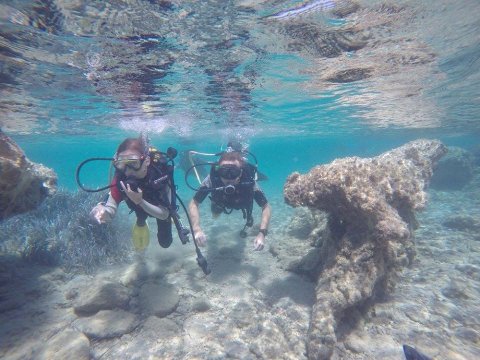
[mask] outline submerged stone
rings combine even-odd
[[[31,162],[17,144],[0,130],[0,220],[35,209],[45,198],[54,194],[57,189],[57,176],[53,170],[42,165]]]
[[[101,339],[117,337],[130,332],[138,325],[138,321],[135,315],[123,310],[102,310],[95,315],[90,317],[77,319],[74,323],[75,328],[82,332],[90,338],[97,339]]]
[[[167,284],[159,284],[147,283],[142,286],[139,295],[139,307],[143,313],[155,315],[159,317],[164,317],[175,311],[179,303],[180,298],[176,289],[173,285]]]
[[[417,140],[373,158],[364,159],[356,157],[335,160],[331,164],[318,166],[305,175],[294,173],[288,177],[284,187],[285,201],[292,206],[306,206],[329,213],[330,239],[324,239],[318,255],[321,259],[316,289],[316,303],[313,307],[308,343],[308,358],[313,359],[329,359],[337,341],[336,331],[348,317],[348,312],[366,303],[391,292],[395,283],[397,272],[412,261],[415,253],[412,232],[418,225],[414,213],[426,205],[426,190],[436,162],[446,153],[446,147],[437,140]]]
[[[80,293],[76,304],[74,308],[75,313],[79,316],[89,316],[94,314],[101,310],[111,310],[116,308],[127,309],[130,298],[130,294],[128,289],[120,284],[116,283],[104,283],[102,282],[98,284],[94,284],[89,288],[84,288]]]

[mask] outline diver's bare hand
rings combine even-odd
[[[96,223],[99,224],[103,224],[109,221],[110,220],[110,216],[106,210],[105,206],[101,203],[99,203],[92,209],[89,215],[92,220]]]
[[[202,230],[198,230],[200,231],[195,232],[195,240],[198,246],[202,247],[206,245],[207,241],[207,237]]]
[[[259,233],[256,237],[254,241],[254,250],[256,251],[260,251],[264,249],[265,241],[265,237],[263,233]]]
[[[129,183],[125,187],[125,185],[122,180],[121,182],[120,180],[120,186],[121,184],[122,188],[127,196],[135,205],[139,205],[142,201],[143,199],[143,193],[141,189],[139,187],[137,192],[132,190]]]

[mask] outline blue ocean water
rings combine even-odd
[[[384,133],[380,131],[363,135],[351,134],[324,136],[269,137],[265,138],[252,136],[248,141],[249,149],[257,158],[259,171],[268,176],[268,181],[262,182],[262,186],[271,196],[281,197],[284,183],[288,175],[295,171],[303,173],[317,165],[329,163],[335,159],[352,156],[367,157],[375,156],[418,138],[432,138],[441,140],[447,145],[473,149],[478,143],[477,134],[452,135],[439,132],[430,133],[419,131]],[[13,137],[32,161],[41,163],[56,170],[59,186],[73,192],[79,189],[75,179],[75,173],[78,165],[85,159],[96,157],[112,157],[121,141],[126,137],[135,137],[140,134],[132,131],[118,132],[114,134],[102,136],[88,136],[84,137],[52,135],[19,135]],[[183,141],[173,137],[152,134],[151,144],[164,152],[170,145],[180,152],[191,150],[215,154],[225,149],[228,141],[215,141],[210,135],[203,139],[190,140],[187,144]],[[108,183],[110,162],[99,161],[87,165],[81,172],[81,180],[93,188],[100,187]],[[175,174],[180,193],[188,198],[192,193],[185,185],[185,173],[176,160],[177,165]],[[209,161],[215,161],[219,157],[212,157]]]
[[[419,138],[438,139],[449,147],[459,147],[478,155],[480,133],[479,118],[480,51],[479,24],[480,3],[476,0],[423,2],[419,1],[294,1],[290,0],[236,1],[105,1],[19,0],[0,2],[0,129],[19,145],[31,161],[43,164],[57,172],[59,188],[71,195],[79,190],[75,177],[78,164],[91,157],[112,157],[122,139],[146,134],[157,149],[176,148],[180,154],[189,150],[212,153],[224,150],[230,140],[240,141],[258,160],[258,169],[269,178],[260,184],[273,207],[271,232],[280,238],[294,211],[283,202],[283,185],[291,172],[307,173],[312,167],[350,156],[372,157]],[[476,253],[478,240],[465,227],[456,232],[439,224],[452,213],[465,214],[478,222],[478,193],[457,191],[433,192],[428,212],[420,217],[419,243],[420,263],[433,274],[437,268],[447,273],[460,263],[470,268],[468,290],[478,295],[478,261],[466,255]],[[271,280],[266,269],[255,270],[261,260],[238,248],[232,233],[243,223],[240,215],[231,220],[227,216],[220,225],[207,218],[206,226],[213,241],[209,252],[218,271],[212,281],[223,286],[240,282],[234,275],[248,268],[253,274],[247,284],[261,289],[261,299],[270,297],[277,282],[293,286],[289,281],[274,279],[268,286],[262,283],[262,275]],[[438,326],[443,327],[432,348],[449,339],[445,358],[467,358],[478,353],[480,324],[461,318],[466,314],[452,309],[441,324],[424,323],[416,344],[428,350],[427,335]],[[81,172],[83,182],[94,188],[109,184],[110,162],[89,163]],[[380,339],[373,339],[369,350],[358,346],[343,358],[383,358]],[[179,155],[175,175],[179,196],[187,203],[195,193],[186,186]],[[429,264],[427,255],[445,246],[451,255],[450,268]],[[417,311],[397,297],[393,299],[406,317],[419,317],[423,312],[436,317],[435,305]],[[10,345],[1,348],[0,354],[14,358],[36,358],[12,339]],[[468,305],[455,298],[448,305],[473,314],[479,302],[465,289]],[[183,255],[173,254],[172,270],[190,274],[199,269],[177,259]],[[286,358],[305,358],[290,345],[279,345]],[[399,331],[389,333],[395,344],[416,339]],[[156,356],[189,358],[169,348]],[[412,278],[422,276],[422,267],[409,270]],[[100,347],[92,346],[93,358],[102,358]],[[223,359],[227,354],[212,346],[208,349]],[[269,354],[251,350],[248,354],[261,359]],[[17,241],[27,242],[34,235],[24,232]],[[105,358],[129,358],[113,351]],[[399,317],[406,334],[415,332]],[[9,336],[16,331],[4,327],[0,335]],[[235,295],[256,291],[228,289]],[[404,293],[414,292],[406,279]],[[202,288],[207,299],[215,290]],[[219,254],[234,260],[224,264]],[[181,278],[183,289],[192,280]],[[307,333],[300,325],[298,339]],[[124,208],[120,214],[133,221]],[[434,274],[424,282],[432,286]],[[78,213],[89,211],[83,204]],[[272,267],[274,259],[262,265]],[[304,284],[296,277],[291,283]],[[397,353],[385,358],[401,358]],[[190,350],[199,344],[187,344]],[[222,249],[220,239],[228,244]]]

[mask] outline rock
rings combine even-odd
[[[461,148],[455,147],[449,147],[447,155],[439,161],[434,171],[431,181],[431,187],[435,189],[444,190],[460,190],[473,179],[473,171],[475,159],[471,153]]]
[[[155,316],[150,316],[145,322],[142,327],[144,331],[154,334],[154,337],[157,338],[164,339],[173,337],[179,334],[181,330],[177,324],[173,321],[169,319],[163,318],[159,318]]]
[[[269,250],[277,259],[283,269],[307,276],[311,278],[316,278],[321,267],[321,262],[324,256],[319,255],[323,250],[323,246],[324,242],[331,238],[330,231],[327,225],[327,214],[320,211],[313,211],[303,208],[299,208],[293,216],[285,232],[285,236],[277,238],[274,243],[270,244]]]
[[[53,337],[46,343],[45,347],[39,356],[39,359],[50,360],[74,359],[77,360],[88,360],[91,358],[90,353],[90,343],[87,337],[83,333],[68,329],[59,333]]]
[[[309,257],[309,252],[318,252],[319,250],[312,247],[310,243],[306,241],[300,241],[299,239],[286,236],[285,237],[281,237],[269,246],[269,250],[272,255],[277,258],[280,267],[286,270],[311,276],[309,272],[318,273],[317,266],[321,259],[318,259]]]
[[[53,195],[57,189],[57,177],[53,170],[46,167],[44,165],[31,162],[17,144],[0,130],[0,220],[34,209],[48,196]]]
[[[309,209],[300,207],[300,208],[295,209],[295,213],[292,217],[286,229],[286,234],[290,236],[295,237],[299,239],[306,239],[311,233],[315,225],[315,220],[312,213]]]
[[[196,300],[192,305],[191,309],[195,312],[203,312],[208,311],[211,307],[211,305],[209,301],[207,300]]]
[[[322,265],[321,260],[322,262],[322,256],[321,249],[313,248],[308,251],[304,256],[299,259],[297,258],[288,263],[285,269],[299,274],[307,274],[310,278],[315,276],[318,274],[318,270]]]
[[[101,310],[111,310],[116,308],[127,309],[130,298],[129,290],[122,285],[117,283],[102,282],[98,284],[92,284],[92,288],[84,288],[80,294],[76,302],[77,304],[74,308],[75,313],[79,316],[89,316],[94,314]]]
[[[447,218],[443,223],[443,225],[451,229],[463,231],[469,231],[476,232],[480,231],[480,221],[479,221],[471,216],[467,215],[457,215]]]
[[[316,303],[313,307],[308,340],[308,358],[329,359],[337,341],[335,330],[348,318],[346,312],[359,305],[389,293],[393,288],[398,271],[412,261],[415,251],[411,232],[418,226],[414,212],[422,209],[426,203],[425,189],[432,175],[433,167],[446,152],[446,147],[437,140],[417,140],[373,158],[363,159],[355,157],[336,160],[330,164],[314,167],[306,176],[295,172],[289,176],[284,187],[285,201],[293,207],[305,206],[329,213],[329,226],[331,237],[323,240],[319,253],[321,266],[316,288]]]
[[[85,334],[92,339],[104,339],[122,336],[132,331],[138,324],[138,320],[134,314],[121,310],[103,310],[90,317],[81,318],[74,321],[74,327]]]
[[[248,345],[240,341],[236,340],[237,341],[230,341],[225,344],[225,350],[226,356],[227,358],[236,359],[245,359],[252,358],[253,360],[252,354],[250,353]]]
[[[345,348],[353,352],[358,354],[367,353],[371,345],[370,344],[371,339],[365,339],[353,334],[353,335],[349,336],[347,340],[344,342]]]
[[[139,306],[144,313],[155,315],[159,317],[164,317],[175,311],[179,303],[180,298],[176,289],[174,286],[166,283],[160,284],[146,283],[142,287],[139,294]]]

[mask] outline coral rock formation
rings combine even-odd
[[[40,164],[32,163],[14,141],[7,136],[0,130],[0,220],[18,214],[34,209],[47,197],[55,193],[57,186],[57,177],[54,171]]]
[[[426,195],[424,190],[432,175],[432,169],[436,163],[447,151],[443,144],[434,140],[417,140],[373,158],[364,159],[355,157],[336,160],[330,164],[315,167],[307,174],[294,173],[289,176],[284,187],[285,201],[292,206],[304,206],[329,212],[329,225],[332,237],[324,242],[319,253],[323,256],[316,289],[316,303],[313,308],[308,338],[308,358],[313,359],[328,359],[332,354],[342,322],[359,307],[381,295],[387,294],[393,287],[397,270],[409,263],[414,255],[412,231],[417,225],[414,213],[426,205]]]

